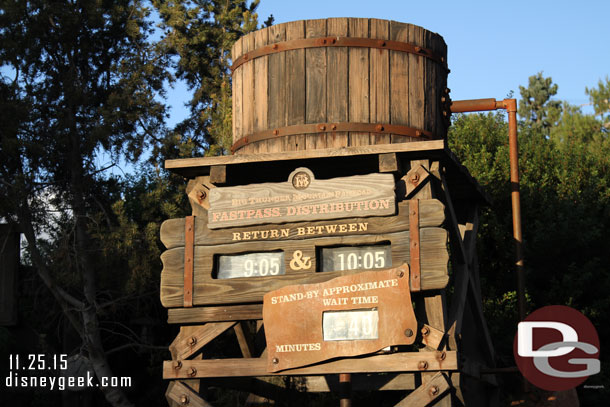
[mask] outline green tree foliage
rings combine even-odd
[[[557,92],[558,86],[552,83],[552,78],[543,78],[542,71],[537,74],[529,77],[528,87],[519,86],[522,99],[519,104],[518,112],[521,118],[525,120],[530,126],[538,130],[546,130],[555,125],[559,117],[561,110],[561,102],[556,100],[551,99]]]
[[[589,95],[591,103],[594,107],[596,115],[599,115],[603,127],[606,131],[610,131],[610,80],[608,76],[606,76],[605,81],[599,80],[597,88],[586,88],[586,93]]]
[[[185,81],[194,94],[189,103],[191,115],[176,127],[177,139],[188,140],[195,148],[193,154],[203,155],[203,153],[214,155],[227,153],[232,143],[231,94],[231,82],[229,69],[231,58],[230,52],[233,44],[241,36],[257,28],[257,15],[255,11],[259,1],[233,0],[180,0],[174,1],[152,0],[162,19],[161,27],[164,33],[161,44],[168,53],[176,57],[173,59],[177,78]]]
[[[526,114],[519,126],[519,156],[527,296],[529,311],[545,305],[562,304],[574,307],[587,315],[598,329],[602,343],[608,342],[610,335],[605,316],[610,307],[607,291],[610,287],[610,276],[606,271],[610,269],[610,240],[605,236],[610,224],[610,141],[599,118],[585,114],[578,108],[564,103],[559,115],[545,127],[536,123],[536,118],[548,118],[557,106],[549,97],[558,91],[551,78],[530,77],[530,88],[521,90],[523,96],[541,94],[547,95],[534,105],[532,98],[521,101],[520,111]],[[510,198],[507,131],[504,114],[487,114],[459,115],[453,122],[449,137],[451,147],[492,197],[493,206],[484,210],[480,228],[479,253],[485,309],[494,340],[504,364],[512,364],[512,344],[517,320]],[[605,90],[602,83],[598,89],[590,92],[592,99]],[[600,374],[589,380],[604,382]],[[603,367],[608,363],[602,353]]]

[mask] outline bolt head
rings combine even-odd
[[[197,342],[197,338],[194,336],[193,336],[189,338],[188,343],[190,346],[194,346]]]
[[[191,377],[196,375],[197,371],[198,370],[194,367],[190,367],[187,372],[188,376],[192,376]]]
[[[173,367],[176,371],[177,370],[181,369],[182,365],[182,362],[179,360],[177,360],[173,362]]]
[[[180,398],[180,402],[182,405],[186,405],[189,404],[189,399],[187,395],[182,395]]]
[[[404,333],[406,337],[411,337],[413,336],[413,332],[412,329],[408,328],[407,328]]]
[[[428,363],[425,361],[420,361],[418,364],[418,369],[421,370],[426,370],[428,367]]]
[[[437,351],[436,357],[440,360],[445,360],[446,356],[446,352],[444,351]]]
[[[439,390],[438,386],[434,385],[429,390],[429,394],[432,396],[434,396],[438,394],[439,392]]]
[[[279,363],[279,359],[277,358],[273,358],[272,361],[273,364],[277,364]]]
[[[421,330],[422,335],[426,336],[430,333],[430,329],[428,327],[424,326]]]

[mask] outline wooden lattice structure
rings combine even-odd
[[[167,397],[170,404],[201,406],[210,405],[198,394],[201,386],[231,387],[252,393],[250,400],[261,397],[286,401],[302,392],[379,390],[404,392],[399,405],[494,405],[498,391],[494,376],[484,373],[494,366],[494,352],[482,311],[476,249],[479,207],[487,202],[485,194],[447,147],[446,138],[450,102],[446,85],[446,49],[441,37],[413,25],[370,19],[329,19],[280,24],[251,34],[238,41],[233,50],[234,131],[235,155],[166,161],[166,168],[189,179],[187,190],[193,216],[165,221],[160,236],[168,250],[162,254],[161,301],[168,309],[168,323],[182,326],[170,348],[173,360],[164,362],[163,376],[170,381]],[[232,329],[242,353],[228,359],[206,359],[205,346]],[[279,386],[275,376],[298,378],[299,387],[290,389]],[[249,321],[256,321],[256,332],[251,332]]]

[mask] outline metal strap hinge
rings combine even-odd
[[[184,288],[183,299],[184,307],[193,307],[193,282],[194,260],[194,246],[195,216],[187,216],[185,219],[185,241],[184,276]]]
[[[409,202],[409,216],[410,248],[410,279],[411,291],[421,291],[421,277],[420,254],[420,244],[419,221],[419,199],[411,199]]]

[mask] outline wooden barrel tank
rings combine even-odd
[[[233,108],[233,153],[278,152],[419,141],[445,138],[447,129],[450,103],[447,87],[446,44],[441,36],[414,25],[394,21],[360,18],[332,18],[284,23],[262,29],[244,36],[235,43],[232,50]]]

